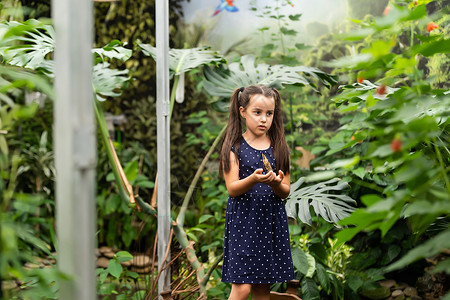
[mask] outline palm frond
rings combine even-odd
[[[270,86],[271,87],[280,88],[284,85],[288,85],[297,84],[305,86],[309,86],[316,90],[315,83],[310,79],[318,80],[327,86],[333,85],[337,82],[335,77],[328,74],[316,68],[301,66],[269,65],[265,64],[260,64],[256,65],[256,58],[251,55],[246,55],[241,57],[240,63],[230,63],[227,70],[223,66],[213,69],[207,67],[203,68],[206,79],[204,83],[206,91],[214,96],[225,97],[230,97],[233,92],[236,88],[249,86],[253,84]]]
[[[200,48],[180,49],[169,49],[169,66],[171,77],[174,75],[179,75],[188,71],[196,68],[202,65],[205,65],[217,63],[224,63],[225,60],[218,52],[210,50],[206,47],[198,47]],[[137,43],[137,44],[145,55],[150,56],[156,61],[156,48],[148,44]]]
[[[295,183],[291,187],[291,192],[286,204],[286,208],[288,216],[295,218],[297,217],[304,223],[311,225],[312,221],[310,211],[310,206],[312,206],[317,216],[320,216],[328,222],[337,224],[338,221],[350,215],[355,209],[355,207],[349,204],[356,204],[355,200],[348,196],[343,194],[335,194],[334,192],[343,190],[348,187],[347,182],[340,181],[337,177],[314,185],[301,188],[300,187],[305,181],[304,176]]]

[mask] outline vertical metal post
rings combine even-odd
[[[157,59],[156,65],[157,85],[157,154],[158,164],[157,168],[158,176],[158,193],[157,197],[158,217],[158,271],[164,263],[165,252],[168,246],[170,233],[170,106],[169,83],[169,65],[168,61],[169,39],[169,4],[168,0],[158,0],[156,3],[155,15],[156,21],[156,37]],[[170,269],[166,269],[161,275],[158,282],[158,290],[159,294],[170,287]],[[170,261],[170,254],[166,261]]]
[[[93,17],[92,0],[52,0],[52,13],[56,34],[55,63],[55,89],[57,97],[55,101],[54,118],[54,139],[56,174],[56,219],[58,242],[58,266],[61,271],[68,275],[70,279],[61,281],[59,299],[72,300],[78,299],[90,300],[96,299],[95,244],[95,180],[96,158],[96,135],[93,105],[93,91],[91,83],[92,69]]]

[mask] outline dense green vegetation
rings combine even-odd
[[[378,284],[384,279],[395,279],[417,287],[426,276],[449,276],[450,150],[449,122],[450,24],[448,1],[417,0],[364,1],[368,5],[358,6],[355,1],[347,1],[352,22],[346,24],[346,33],[326,32],[312,46],[293,42],[298,34],[294,25],[301,20],[301,15],[283,15],[280,10],[290,5],[288,1],[277,0],[261,9],[254,0],[252,10],[261,17],[277,20],[275,33],[251,54],[245,44],[237,44],[225,54],[198,45],[199,38],[188,42],[189,26],[171,26],[171,73],[172,83],[171,148],[173,227],[172,258],[183,251],[172,265],[174,283],[191,276],[179,289],[200,288],[191,298],[208,295],[211,299],[226,299],[231,286],[220,281],[221,254],[227,192],[218,172],[218,146],[227,118],[228,99],[234,87],[262,83],[280,88],[284,104],[286,136],[291,147],[292,187],[286,206],[290,217],[291,244],[299,294],[303,299],[380,299],[387,290]],[[98,245],[113,247],[117,252],[106,267],[98,267],[98,293],[106,299],[140,299],[154,292],[156,272],[140,275],[123,265],[139,253],[153,253],[156,230],[156,212],[150,204],[155,187],[156,167],[156,129],[153,3],[122,1],[118,3],[95,3],[96,27],[93,80],[99,141],[97,183]],[[55,253],[58,249],[54,224],[54,175],[52,137],[52,123],[54,30],[49,19],[49,3],[22,0],[1,3],[0,44],[0,191],[0,299],[57,299],[57,280],[66,278],[55,267]],[[171,1],[171,24],[179,24],[180,1]],[[120,165],[111,158],[115,151],[118,156],[131,191],[121,184]],[[450,293],[444,289],[435,291],[435,296],[450,300]],[[37,262],[45,258],[50,268],[36,268]],[[287,284],[274,284],[272,290],[284,291]],[[176,88],[184,88],[184,98],[175,97]],[[262,27],[254,34],[264,34],[270,28]],[[125,117],[113,122],[108,114]],[[138,204],[129,204],[133,194]],[[431,296],[420,290],[421,297]]]

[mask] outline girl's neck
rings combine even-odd
[[[269,137],[267,134],[259,136],[256,136],[247,131],[242,134],[242,136],[249,145],[253,148],[259,150],[264,150],[270,147],[271,142]]]

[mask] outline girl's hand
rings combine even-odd
[[[252,175],[255,182],[256,183],[267,183],[272,181],[274,176],[274,174],[272,171],[267,173],[268,174],[263,174],[263,169],[261,168],[257,169],[256,169]]]
[[[276,186],[277,185],[281,184],[284,178],[285,177],[283,172],[280,170],[279,169],[278,176],[275,176],[274,180],[270,183],[268,184],[272,187]]]
[[[289,196],[290,190],[290,175],[285,175],[280,169],[277,176],[273,171],[268,172],[267,174],[263,174],[263,169],[258,169],[254,171],[254,173],[246,178],[252,180],[253,184],[260,183],[264,183],[270,186],[278,197],[283,198],[283,199]]]
[[[280,184],[284,178],[284,174],[280,169],[278,177],[273,171],[271,171],[266,174],[261,174],[263,173],[263,169],[256,169],[253,174],[254,177],[256,182],[263,183],[267,184],[271,186]]]

